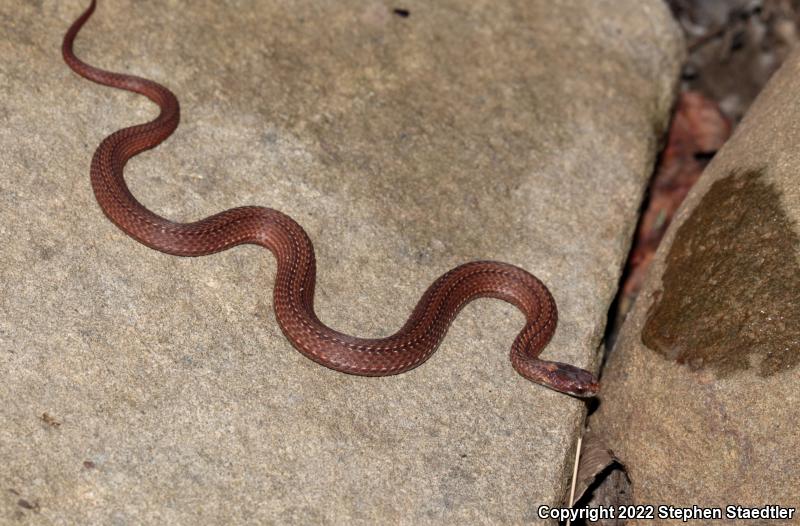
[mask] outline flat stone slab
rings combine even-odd
[[[800,107],[796,94],[800,89],[800,53],[793,54],[770,81],[732,137],[717,154],[683,204],[660,246],[634,310],[630,313],[604,372],[605,392],[591,424],[627,467],[638,503],[719,508],[726,523],[726,506],[795,508],[791,522],[787,511],[766,517],[738,515],[742,524],[800,523],[800,478],[798,421],[800,417],[800,246]]]
[[[1,98],[0,227],[4,241],[0,306],[0,520],[22,519],[37,523],[134,524],[200,523],[538,523],[537,506],[558,504],[565,492],[584,403],[530,383],[514,373],[506,354],[524,319],[512,306],[495,301],[479,301],[464,309],[433,359],[410,373],[380,380],[334,373],[302,357],[284,340],[272,313],[273,258],[258,247],[244,247],[204,258],[184,259],[157,253],[128,238],[104,218],[92,195],[88,174],[91,155],[103,137],[122,127],[153,118],[156,108],[144,98],[93,84],[74,75],[60,60],[60,38],[87,2],[72,0],[0,5]],[[682,53],[680,35],[661,1],[567,2],[403,2],[239,2],[236,10],[221,2],[103,0],[76,43],[77,54],[93,65],[140,75],[168,85],[182,102],[182,125],[165,144],[133,160],[126,171],[133,193],[155,212],[184,222],[244,203],[271,206],[292,215],[308,230],[318,254],[317,312],[323,321],[344,332],[377,338],[399,328],[425,288],[444,271],[472,259],[495,259],[521,265],[548,284],[559,305],[561,324],[544,357],[596,369],[604,325],[633,229],[642,193],[668,113]]]

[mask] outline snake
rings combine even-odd
[[[372,339],[350,336],[334,330],[320,321],[314,310],[316,263],[313,243],[303,228],[289,216],[275,209],[258,206],[236,207],[194,222],[174,222],[149,210],[136,199],[127,186],[123,173],[126,163],[137,154],[157,146],[169,137],[180,123],[180,109],[177,97],[161,84],[137,76],[106,71],[90,65],[77,58],[73,50],[74,40],[96,8],[96,0],[92,0],[90,5],[71,25],[63,38],[62,55],[65,62],[78,75],[96,83],[140,94],[148,98],[160,108],[158,116],[151,121],[121,129],[106,137],[95,150],[90,167],[91,184],[97,202],[107,218],[130,237],[155,250],[178,256],[201,256],[219,252],[241,244],[253,244],[269,249],[276,260],[276,274],[273,290],[273,306],[278,324],[291,345],[314,362],[339,372],[364,376],[387,376],[406,372],[425,362],[438,348],[452,322],[466,304],[478,298],[497,298],[516,306],[525,316],[526,324],[512,344],[509,358],[515,370],[525,378],[556,391],[580,398],[597,396],[600,382],[588,371],[569,364],[539,359],[540,354],[555,333],[558,317],[556,303],[547,287],[536,277],[518,266],[495,261],[472,261],[456,267],[435,280],[423,294],[403,326],[389,337]]]

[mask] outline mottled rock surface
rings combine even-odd
[[[517,377],[506,357],[523,317],[509,305],[485,300],[465,308],[436,356],[412,373],[385,379],[354,378],[321,368],[294,351],[281,334],[270,307],[275,262],[265,251],[250,246],[194,260],[156,253],[128,238],[106,220],[94,201],[87,175],[92,151],[110,131],[154,117],[155,107],[142,97],[95,85],[76,76],[62,63],[59,48],[63,33],[87,2],[70,0],[0,4],[0,116],[0,231],[3,241],[0,310],[0,522],[109,524],[224,523],[535,523],[538,504],[556,504],[564,492],[584,405]],[[182,103],[183,124],[164,145],[133,160],[126,171],[134,194],[152,210],[176,220],[190,220],[241,204],[270,205],[291,215],[306,227],[318,250],[317,312],[336,329],[365,336],[382,336],[399,327],[428,283],[454,265],[473,259],[498,259],[521,265],[544,279],[558,300],[561,322],[546,357],[595,369],[605,322],[658,140],[668,116],[683,43],[660,1],[472,2],[255,2],[106,0],[77,40],[76,52],[90,63],[155,79],[174,89]]]
[[[796,432],[800,414],[800,200],[800,104],[796,96],[800,88],[800,54],[793,54],[760,96],[732,138],[716,156],[683,205],[660,248],[642,292],[621,333],[605,371],[603,400],[591,424],[628,467],[637,502],[723,507],[727,505],[800,507],[800,435]],[[753,519],[748,524],[768,524]]]

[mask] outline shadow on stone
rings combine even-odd
[[[780,202],[780,195],[772,185],[764,181],[764,174],[762,170],[734,173],[715,182],[689,218],[679,229],[667,259],[667,266],[663,278],[663,291],[656,293],[642,333],[643,344],[668,358],[696,369],[708,368],[721,378],[758,364],[761,376],[769,376],[796,366],[800,361],[800,309],[797,304],[797,292],[800,288],[800,267],[795,254],[800,242]]]

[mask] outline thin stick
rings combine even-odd
[[[579,437],[577,444],[576,453],[573,471],[572,481],[569,502],[569,508],[571,511],[574,501],[578,468],[582,446],[582,437]],[[570,526],[571,522],[569,516],[566,522],[566,526]]]

